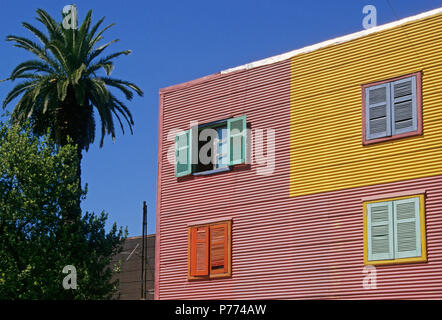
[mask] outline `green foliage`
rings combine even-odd
[[[79,190],[76,172],[78,161],[76,147],[69,144],[60,147],[46,135],[40,138],[33,137],[29,127],[7,126],[0,123],[0,299],[105,299],[111,297],[117,283],[111,281],[112,273],[110,262],[112,257],[121,250],[121,244],[128,233],[114,224],[110,232],[105,233],[105,223],[108,215],[103,212],[99,215],[87,212],[83,215],[75,214],[66,219],[66,208],[75,208],[79,197],[85,198],[86,191]],[[62,285],[63,278],[67,275],[61,272],[66,265],[76,266],[78,290],[65,290]]]
[[[30,117],[33,132],[40,135],[45,134],[48,129],[52,138],[60,145],[65,145],[69,135],[80,151],[88,148],[95,138],[95,130],[94,107],[100,117],[101,123],[101,146],[106,133],[115,139],[114,116],[124,133],[124,128],[122,120],[126,121],[131,132],[134,123],[130,112],[124,102],[118,99],[108,88],[113,88],[120,92],[127,100],[131,100],[134,92],[142,97],[143,91],[131,82],[109,77],[114,67],[114,59],[122,55],[131,54],[129,49],[101,57],[106,48],[118,39],[99,46],[99,42],[103,39],[103,34],[111,25],[99,30],[104,18],[92,26],[92,11],[88,12],[79,29],[66,29],[52,18],[45,10],[37,9],[37,20],[46,30],[42,31],[26,22],[21,24],[37,38],[36,42],[26,38],[12,35],[7,36],[7,41],[13,42],[15,46],[23,49],[35,55],[34,59],[19,64],[12,72],[8,80],[21,80],[4,99],[3,108],[15,99],[19,99],[12,113],[13,121],[21,123]]]

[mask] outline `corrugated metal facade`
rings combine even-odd
[[[315,66],[309,56],[325,52],[320,50],[293,59],[245,70],[211,76],[185,85],[165,89],[160,92],[160,132],[157,223],[156,276],[156,299],[340,299],[345,298],[442,298],[442,170],[437,171],[441,164],[431,164],[440,152],[432,135],[440,135],[442,124],[436,129],[437,115],[442,109],[427,111],[427,105],[435,104],[440,87],[436,73],[437,63],[424,69],[425,84],[424,119],[424,141],[432,140],[433,158],[427,157],[428,169],[418,177],[397,172],[397,182],[380,180],[370,181],[368,186],[345,184],[340,176],[332,178],[332,173],[319,179],[307,179],[307,174],[293,175],[295,166],[314,166],[317,159],[310,154],[303,165],[291,157],[301,148],[292,132],[303,129],[299,143],[310,144],[306,126],[297,128],[298,122],[290,129],[290,120],[297,111],[290,112],[291,107],[296,106],[295,96],[303,97],[300,107],[306,120],[311,116],[310,133],[324,125],[320,119],[327,99],[320,97],[328,91],[304,83],[306,93],[296,92],[302,88],[298,81],[311,76],[327,87],[327,76],[309,75],[307,69],[328,71],[327,63],[318,59]],[[168,138],[168,133],[175,128],[188,129],[192,120],[201,124],[245,114],[252,129],[276,129],[276,166],[273,174],[265,176],[256,174],[258,165],[254,164],[248,169],[206,176],[198,176],[177,180],[174,174],[174,166],[166,160],[168,152],[173,146],[173,134]],[[416,189],[426,189],[426,218],[428,263],[422,263],[377,267],[377,289],[365,290],[362,284],[364,278],[362,197]],[[232,218],[232,278],[188,281],[187,276],[188,239],[187,224],[214,218]],[[367,70],[364,80],[343,77],[340,84],[347,88],[341,99],[345,106],[345,120],[334,124],[356,131],[361,142],[361,114],[360,86],[367,79],[379,80],[388,72],[380,70],[371,76]],[[354,55],[346,51],[351,42],[338,45],[342,51],[325,54],[351,60]],[[398,147],[403,141],[383,143],[404,151],[413,145]],[[398,66],[387,77],[396,76],[401,70]],[[355,181],[364,171],[352,171]],[[329,179],[336,179],[336,188],[331,188]],[[440,26],[441,16],[432,21]],[[301,64],[298,79],[295,67]],[[433,42],[440,41],[440,36],[435,34]],[[407,73],[419,70],[404,68]],[[334,159],[333,150],[326,154]],[[327,136],[323,130],[316,134]],[[353,87],[358,87],[357,93],[353,93]],[[311,133],[310,139],[319,138]],[[336,58],[330,65],[337,65]],[[434,32],[423,37],[432,37]],[[416,152],[415,161],[420,158]],[[426,50],[436,50],[430,46]]]
[[[141,264],[142,252],[142,237],[131,237],[126,239],[123,245],[123,251],[113,257],[110,267],[112,268],[116,265],[120,265],[121,270],[118,274],[114,274],[112,281],[119,279],[119,287],[113,298],[124,300],[132,300],[141,299],[142,278],[141,274],[142,268]],[[154,259],[155,255],[155,235],[147,235],[146,262],[146,278],[145,282],[146,290],[146,299],[152,300],[154,295],[154,269],[155,263]]]
[[[435,175],[442,173],[442,103],[442,15],[437,15],[423,20],[413,22],[338,45],[326,47],[313,52],[296,56],[292,58],[291,117],[291,186],[290,191],[292,196],[335,190]],[[363,147],[361,140],[361,85],[412,73],[422,70],[423,116],[424,135]]]

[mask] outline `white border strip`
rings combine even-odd
[[[285,60],[302,53],[307,53],[328,46],[338,44],[362,37],[373,33],[388,29],[410,22],[422,19],[424,18],[442,13],[442,7],[413,16],[375,27],[354,33],[329,40],[285,53],[246,64],[240,66],[227,69],[219,73],[224,74],[240,70],[245,70],[278,62]]]

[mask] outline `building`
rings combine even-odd
[[[155,289],[155,299],[357,299],[442,298],[442,7],[425,13],[228,70],[196,80],[160,90],[159,147]]]
[[[131,237],[127,238],[123,244],[123,249],[120,253],[113,257],[111,264],[113,266],[115,265],[120,266],[120,273],[114,275],[112,281],[119,279],[119,287],[118,291],[114,296],[115,299],[128,300],[138,300],[144,297],[148,300],[152,300],[154,297],[154,277],[155,255],[155,234],[146,235],[145,262],[145,269],[146,267],[144,281],[142,275],[142,236]],[[142,280],[145,284],[143,289],[142,287]]]

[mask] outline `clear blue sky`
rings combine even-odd
[[[118,225],[128,226],[129,236],[141,235],[142,229],[142,201],[148,201],[148,233],[155,233],[155,208],[156,192],[158,121],[158,89],[215,73],[221,70],[289,51],[339,36],[362,30],[362,8],[368,4],[376,5],[378,13],[378,25],[440,7],[442,0],[390,0],[394,13],[386,0],[349,0],[345,1],[285,0],[236,0],[210,1],[206,0],[170,1],[120,1],[76,0],[80,23],[88,9],[93,9],[94,22],[105,15],[107,23],[117,24],[105,33],[105,40],[120,38],[120,42],[110,47],[108,52],[131,49],[133,54],[118,58],[113,76],[136,82],[146,93],[142,98],[136,97],[129,105],[135,120],[134,135],[117,133],[115,145],[108,137],[103,148],[99,148],[99,131],[95,143],[84,156],[82,180],[89,185],[88,199],[82,205],[84,210],[99,212],[104,209],[109,215],[108,229],[115,220]],[[58,19],[63,6],[73,2],[54,0],[0,0],[0,79],[6,78],[14,66],[30,57],[4,40],[8,34],[32,36],[20,25],[24,21],[37,25],[35,10],[41,7]],[[4,99],[5,95],[13,86],[9,83],[0,83],[0,101]]]

